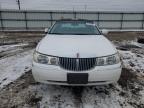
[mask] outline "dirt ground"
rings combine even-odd
[[[144,32],[109,32],[107,36],[107,38],[113,41],[126,41],[135,40],[140,37],[143,37],[144,39]]]
[[[45,33],[41,32],[37,32],[39,31],[35,32],[0,32],[0,44],[4,43],[7,44],[13,44],[15,41],[15,43],[28,42],[38,42],[41,38],[45,36]],[[114,41],[114,40],[117,41],[130,40],[134,40],[138,38],[139,37],[144,37],[144,32],[109,32],[107,36],[106,37],[111,40]]]
[[[113,41],[122,56],[123,66],[121,77],[118,83],[107,85],[98,86],[84,87],[78,87],[58,86],[43,84],[35,82],[32,76],[31,69],[31,65],[30,67],[26,66],[24,68],[25,71],[16,78],[8,83],[4,84],[4,82],[8,79],[7,77],[0,80],[0,85],[4,85],[0,89],[0,108],[144,108],[144,48],[137,47],[132,44],[130,48],[126,46],[130,45],[125,43],[128,41],[134,41],[140,36],[144,36],[144,32],[116,32],[110,33],[106,37]],[[2,49],[0,52],[0,67],[5,66],[3,63],[9,60],[17,60],[18,57],[25,58],[23,57],[32,53],[33,52],[29,51],[34,49],[37,43],[45,35],[42,33],[36,32],[38,33],[0,33],[0,42]],[[14,71],[20,72],[16,69],[20,66],[16,65],[13,69],[5,72]],[[22,43],[27,45],[13,46],[10,45]],[[121,51],[121,46],[126,49]],[[25,52],[29,52],[24,55],[22,54]],[[9,45],[12,47],[3,47]],[[9,65],[6,64],[8,69]],[[11,58],[15,56],[15,59]],[[10,63],[12,67],[14,65]],[[6,68],[0,68],[2,70]]]

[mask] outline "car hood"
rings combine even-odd
[[[80,58],[101,57],[102,56],[104,56],[111,55],[117,52],[116,48],[113,45],[109,40],[102,35],[51,35],[49,34],[45,37],[44,37],[38,45],[36,49],[36,51],[37,51],[43,54],[55,56],[64,57],[76,58],[77,56],[78,54]]]

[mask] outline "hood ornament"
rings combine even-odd
[[[76,55],[76,58],[79,58],[80,56],[78,52]]]

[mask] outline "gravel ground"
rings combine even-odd
[[[31,62],[33,50],[33,47],[29,46],[29,42],[27,45],[26,43],[13,45],[8,45],[0,46],[0,52],[2,52],[0,59],[0,74],[1,72],[0,81],[0,108],[144,108],[144,49],[135,44],[131,40],[130,42],[124,41],[119,42],[117,39],[114,42],[118,49],[122,59],[123,63],[123,68],[121,77],[118,83],[107,85],[100,86],[82,87],[78,87],[58,86],[43,84],[35,82],[32,76],[31,69]],[[25,45],[28,46],[28,49],[23,48]],[[14,54],[9,54],[12,52]]]

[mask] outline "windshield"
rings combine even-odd
[[[56,22],[50,31],[49,34],[55,34],[70,35],[100,35],[100,33],[98,29],[95,25],[94,23],[86,21],[58,21],[60,22]]]

